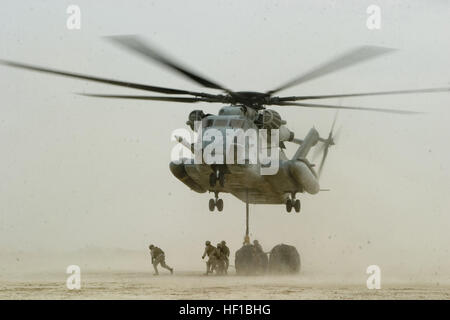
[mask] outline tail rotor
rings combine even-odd
[[[334,130],[337,118],[338,112],[336,112],[333,121],[330,131],[327,138],[326,139],[322,138],[319,138],[319,141],[323,143],[316,149],[316,154],[322,153],[322,158],[319,167],[318,171],[318,175],[320,178],[322,172],[325,161],[327,157],[329,148],[331,146],[333,146],[337,143],[335,143],[337,135],[333,135]]]

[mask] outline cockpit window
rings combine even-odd
[[[232,121],[231,119],[231,127],[234,128],[242,128],[244,125],[244,120],[237,119],[233,119]]]

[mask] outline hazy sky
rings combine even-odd
[[[394,53],[287,90],[283,94],[324,94],[450,86],[450,1],[155,1],[3,1],[0,13],[0,58],[15,60],[94,75],[170,87],[203,90],[189,81],[110,44],[102,36],[120,34],[139,34],[194,69],[235,90],[268,90],[349,49],[366,44],[388,46],[399,50]],[[192,108],[217,113],[219,105],[190,105],[156,102],[93,99],[77,96],[73,92],[120,93],[140,94],[132,90],[16,70],[1,66],[0,71],[1,102],[0,109],[0,249],[23,250],[69,250],[92,246],[143,249],[151,242],[161,246],[175,262],[201,255],[204,240],[219,241],[226,238],[233,250],[239,248],[245,229],[245,205],[233,196],[223,195],[225,212],[211,214],[208,209],[209,194],[195,194],[169,172],[172,130],[183,127]],[[284,206],[251,205],[251,234],[267,247],[283,242],[297,245],[307,265],[332,269],[334,265],[360,267],[376,264],[415,270],[433,268],[449,275],[449,228],[450,152],[449,145],[450,93],[359,98],[322,101],[344,105],[397,108],[428,112],[422,115],[407,116],[351,111],[340,112],[337,126],[343,127],[337,146],[331,150],[321,182],[322,187],[332,189],[314,196],[303,195],[301,214],[286,215]],[[300,138],[314,125],[324,136],[329,129],[334,111],[276,107],[291,128]],[[381,6],[382,30],[370,30],[366,27],[367,7],[373,3]],[[77,4],[81,9],[81,30],[67,30],[68,4]],[[296,146],[290,146],[288,152],[292,155]]]

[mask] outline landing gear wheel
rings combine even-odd
[[[298,199],[297,198],[294,202],[293,206],[295,210],[297,213],[300,212],[301,206],[300,200]]]
[[[292,201],[291,199],[287,199],[286,204],[286,210],[289,214],[291,212],[292,208]]]
[[[217,182],[217,178],[215,174],[213,173],[211,173],[209,177],[209,181],[210,187],[215,187],[215,186]]]
[[[225,179],[225,174],[221,173],[219,175],[219,183],[221,187],[224,187]]]
[[[216,203],[216,206],[219,212],[221,212],[223,209],[224,204],[222,199],[218,199]]]
[[[216,205],[216,204],[214,199],[210,199],[209,202],[209,209],[211,212],[215,210],[214,209]]]

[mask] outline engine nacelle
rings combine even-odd
[[[285,121],[281,119],[281,117],[278,112],[277,112],[273,110],[267,109],[262,112],[261,118],[262,126],[263,129],[279,129],[281,125],[285,124],[286,122]]]
[[[294,133],[288,129],[285,125],[286,121],[282,120],[278,112],[273,110],[267,109],[260,114],[260,120],[259,120],[262,125],[262,129],[266,129],[268,130],[275,129],[279,129],[279,138],[280,142],[285,141],[292,141],[294,137]]]
[[[188,121],[185,123],[190,126],[191,130],[194,130],[194,124],[196,121],[200,121],[206,116],[202,110],[194,110],[189,114]]]
[[[315,194],[319,192],[320,188],[318,180],[309,167],[302,160],[298,160],[290,162],[289,167],[290,172],[294,177],[298,184],[300,184],[305,191],[311,194]]]

